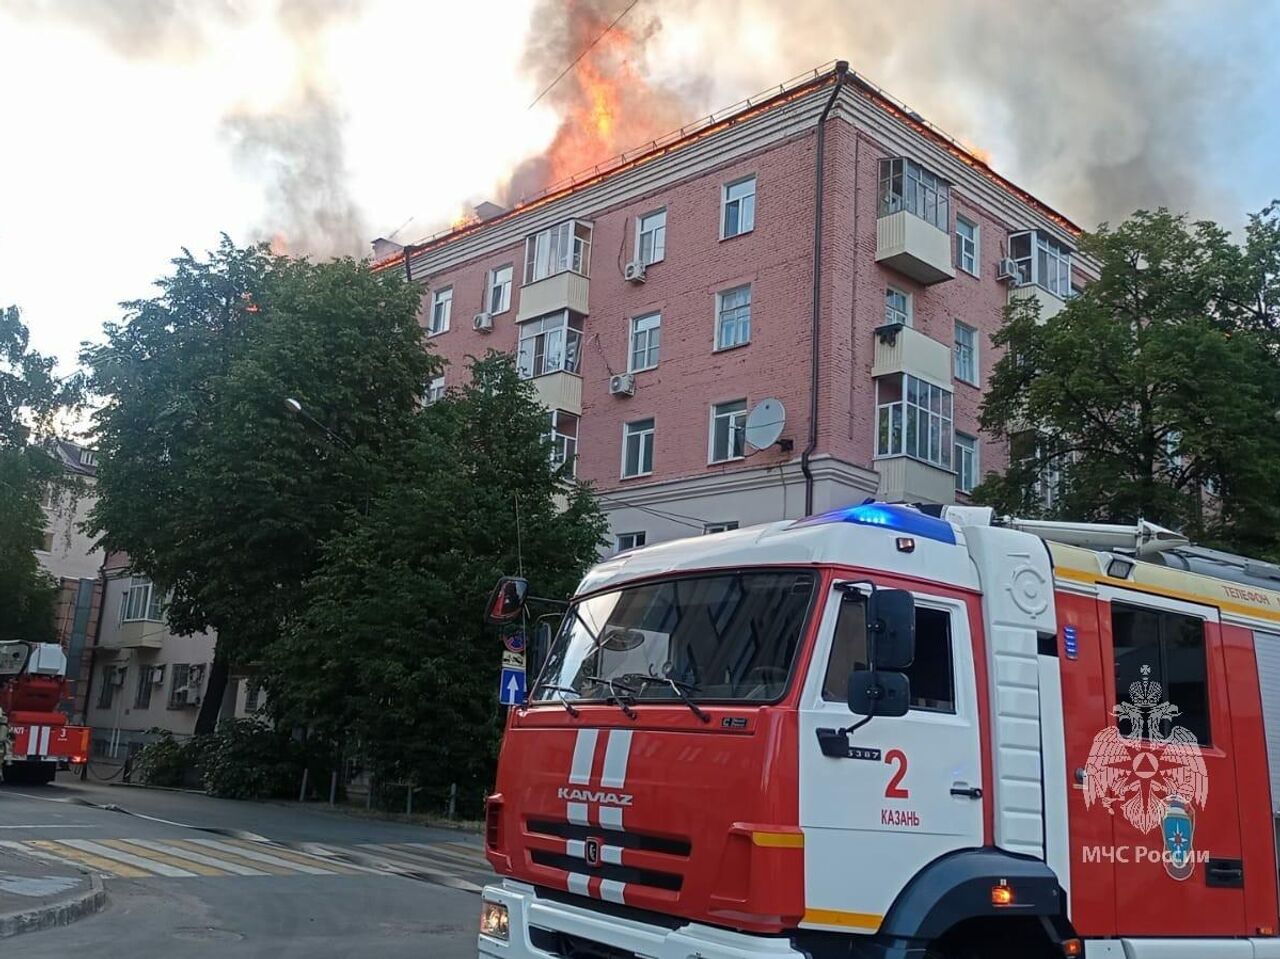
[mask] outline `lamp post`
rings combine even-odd
[[[322,423],[309,413],[299,400],[293,397],[284,397],[283,402],[286,412],[303,420],[316,428],[331,442],[348,452],[367,469],[368,464],[348,441]],[[369,512],[369,498],[367,489],[361,508],[361,514],[367,517]]]

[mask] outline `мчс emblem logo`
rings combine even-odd
[[[1141,669],[1142,679],[1129,685],[1129,702],[1121,702],[1113,708],[1118,724],[1104,728],[1094,738],[1085,767],[1084,801],[1087,808],[1098,802],[1113,816],[1117,805],[1128,822],[1144,836],[1159,826],[1165,846],[1163,858],[1166,869],[1174,879],[1186,879],[1194,868],[1192,844],[1195,811],[1206,806],[1208,791],[1208,777],[1200,746],[1191,730],[1172,724],[1181,711],[1163,699],[1161,684],[1150,679],[1151,668],[1145,664]],[[1119,727],[1127,722],[1127,732]]]

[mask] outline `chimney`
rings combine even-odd
[[[377,237],[372,242],[373,256],[374,260],[381,260],[393,255],[398,254],[404,250],[404,246],[383,237]]]
[[[484,201],[474,207],[474,212],[479,221],[486,221],[507,212],[506,208],[489,201]]]

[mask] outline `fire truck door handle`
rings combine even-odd
[[[953,796],[975,799],[982,799],[982,790],[978,787],[970,787],[963,783],[953,783],[949,793]]]

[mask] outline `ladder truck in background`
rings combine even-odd
[[[1150,523],[1116,526],[999,519],[986,509],[868,503],[816,516],[637,548],[603,561],[588,572],[539,660],[526,702],[508,713],[494,790],[486,806],[485,851],[499,878],[483,892],[478,951],[486,959],[1139,959],[1280,959],[1275,803],[1280,799],[1280,567],[1203,548]],[[504,578],[489,600],[488,621],[513,624],[538,602],[523,579]]]
[[[58,769],[88,761],[91,729],[69,724],[67,716],[57,708],[67,693],[66,667],[67,661],[64,650],[57,644],[9,641],[0,643],[0,779],[9,784],[46,784],[52,782]]]

